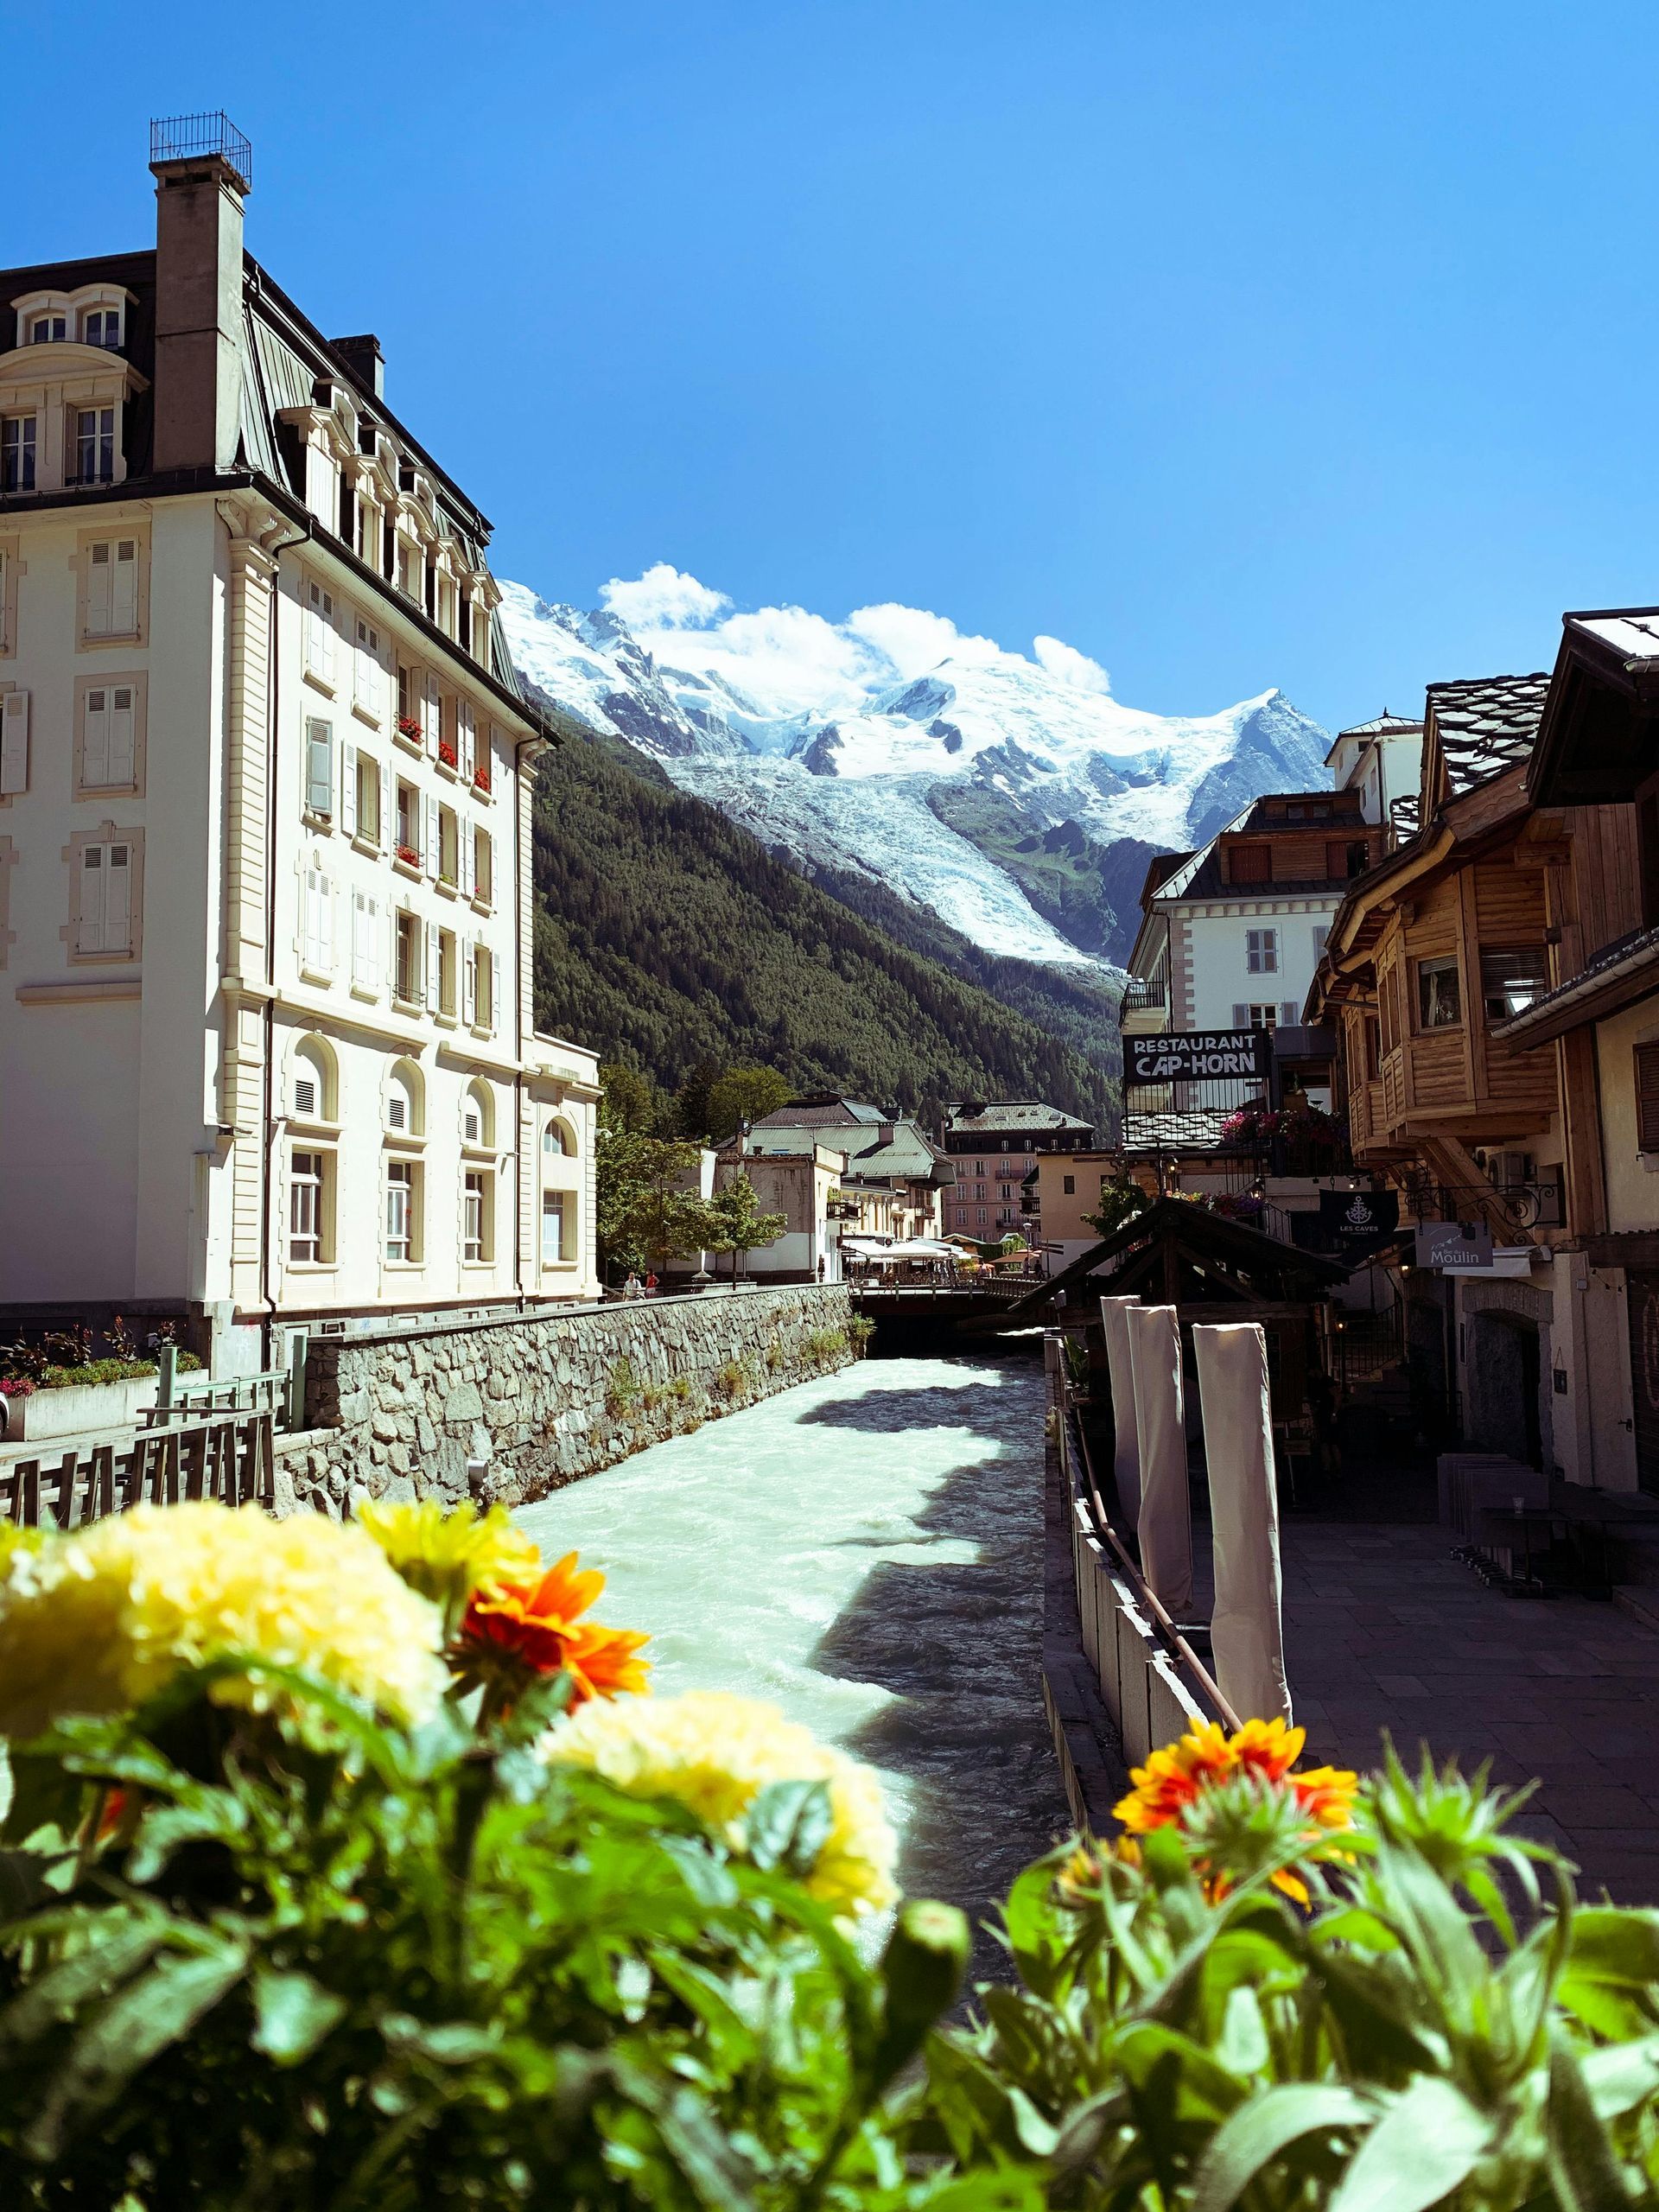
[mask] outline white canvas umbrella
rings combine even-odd
[[[1141,1480],[1128,1311],[1141,1302],[1131,1297],[1106,1296],[1100,1300],[1107,1351],[1115,1427],[1114,1472],[1121,1514],[1127,1527],[1133,1527],[1138,1519],[1141,1500]]]
[[[1141,1499],[1138,1522],[1142,1573],[1167,1612],[1178,1622],[1190,1617],[1192,1600],[1192,1535],[1183,1411],[1181,1350],[1178,1313],[1174,1306],[1147,1306],[1137,1304],[1128,1313],[1141,1480]]]
[[[1258,1324],[1194,1325],[1193,1338],[1211,1490],[1215,1586],[1211,1638],[1217,1685],[1240,1719],[1293,1717],[1283,1652],[1281,1563],[1265,1332]]]

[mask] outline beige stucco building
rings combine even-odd
[[[486,519],[386,406],[375,340],[327,340],[243,248],[246,145],[219,119],[194,138],[157,143],[156,251],[0,273],[0,1319],[183,1313],[220,1369],[256,1367],[276,1354],[278,1325],[592,1295],[594,1058],[533,1030],[530,808],[537,756],[556,734],[522,696],[496,620]]]

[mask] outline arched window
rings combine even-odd
[[[567,1122],[555,1119],[547,1124],[543,1133],[543,1146],[544,1156],[566,1155],[574,1157],[578,1150],[575,1133]]]
[[[333,1122],[338,1120],[336,1067],[333,1053],[321,1038],[307,1037],[296,1046],[291,1061],[288,1103],[289,1113],[298,1120]]]
[[[493,1096],[488,1086],[480,1081],[474,1081],[468,1087],[462,1099],[462,1142],[469,1147],[493,1148],[495,1141],[494,1125],[495,1121]]]
[[[386,1128],[390,1133],[408,1136],[419,1135],[423,1132],[423,1101],[422,1078],[417,1069],[407,1060],[396,1063],[388,1079],[386,1096]]]

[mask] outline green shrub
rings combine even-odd
[[[678,1403],[683,1405],[690,1401],[694,1394],[694,1386],[690,1377],[684,1375],[674,1376],[667,1386],[668,1395]]]
[[[73,1366],[48,1364],[37,1387],[46,1389],[104,1384],[143,1378],[157,1374],[157,1363],[155,1360],[103,1358]],[[200,1371],[203,1362],[195,1355],[182,1351],[177,1357],[175,1371],[181,1374]]]
[[[847,1330],[837,1327],[821,1326],[808,1332],[804,1341],[804,1349],[808,1358],[818,1363],[827,1363],[847,1351],[849,1346]]]
[[[855,1353],[861,1356],[876,1332],[876,1324],[868,1315],[855,1313],[850,1317],[846,1328],[847,1335]]]
[[[777,1342],[768,1344],[765,1356],[765,1363],[768,1372],[775,1374],[782,1370],[785,1364],[785,1356],[781,1346]]]
[[[714,1389],[728,1400],[734,1400],[744,1393],[749,1383],[750,1378],[747,1368],[739,1360],[729,1360],[720,1368],[714,1379]]]
[[[632,1410],[640,1399],[640,1384],[631,1361],[625,1355],[613,1362],[608,1374],[605,1401],[607,1412],[613,1418],[618,1418]]]
[[[647,1413],[654,1413],[662,1404],[665,1393],[660,1386],[647,1383],[641,1390],[639,1401],[642,1409]]]

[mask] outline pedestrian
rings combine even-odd
[[[657,1294],[659,1287],[658,1280],[653,1269],[648,1272],[645,1284],[645,1294],[647,1298]]]
[[[636,1272],[631,1268],[624,1284],[623,1295],[625,1300],[638,1300],[641,1294],[640,1281]]]
[[[826,1279],[827,1266],[825,1255],[819,1255],[817,1263],[817,1274],[818,1283],[823,1284]]]

